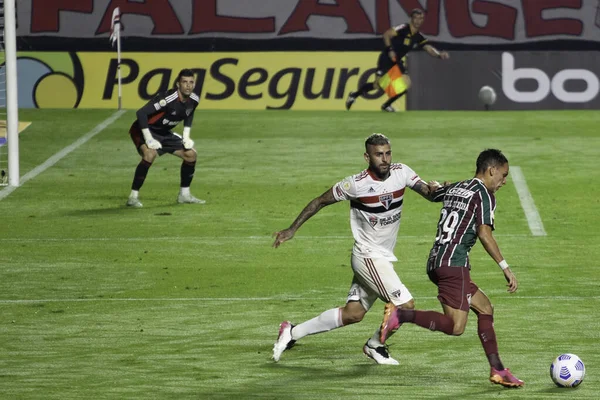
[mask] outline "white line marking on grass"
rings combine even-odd
[[[533,236],[546,236],[547,234],[544,228],[542,221],[528,187],[524,176],[520,167],[516,166],[510,167],[512,179],[516,189],[523,209],[530,229]]]
[[[0,300],[0,304],[20,304],[43,303],[62,303],[67,302],[72,303],[95,302],[228,302],[269,301],[297,300],[302,301],[311,301],[320,300],[327,301],[333,299],[330,297],[311,297],[308,299],[304,296],[298,297],[280,296],[274,297],[260,297],[238,298],[114,298],[62,299],[26,299]],[[508,299],[529,300],[550,300],[571,301],[600,300],[600,296],[516,296],[510,295],[502,298],[502,300]],[[417,297],[421,300],[434,300],[438,297]]]
[[[215,236],[207,237],[197,236],[183,237],[178,236],[174,237],[106,237],[84,238],[0,238],[0,242],[92,242],[96,241],[103,242],[109,242],[114,241],[118,242],[159,241],[199,241],[197,242],[208,241],[212,242],[219,241],[270,241],[275,240],[270,236]],[[353,236],[294,236],[294,239],[301,240],[353,240]],[[530,234],[495,234],[494,237],[530,237]],[[430,235],[417,236],[401,235],[400,238],[407,239],[432,239]]]
[[[110,125],[126,112],[126,110],[119,110],[113,114],[90,131],[71,144],[49,158],[43,164],[39,165],[29,172],[20,178],[20,184],[22,185],[56,164],[60,160],[70,153],[75,150],[102,131]],[[8,196],[18,188],[14,186],[9,186],[0,191],[0,201]]]

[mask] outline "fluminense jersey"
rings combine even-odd
[[[350,222],[354,240],[353,254],[365,258],[384,258],[390,261],[398,261],[393,252],[395,246],[399,228],[405,187],[412,188],[416,182],[420,181],[420,177],[408,166],[400,163],[390,165],[390,175],[385,181],[381,181],[371,175],[368,169],[356,175],[348,177],[334,185],[333,190],[334,197],[337,201],[350,200]]]
[[[148,128],[153,132],[160,135],[170,134],[172,128],[184,120],[184,127],[191,127],[195,110],[199,102],[199,96],[193,93],[184,101],[180,101],[178,89],[171,89],[157,95],[142,108],[137,112],[137,123],[140,129]]]
[[[442,266],[456,266],[470,268],[469,257],[469,252],[476,242],[477,238],[477,227],[481,225],[490,225],[494,230],[494,214],[496,206],[496,202],[494,194],[487,190],[483,182],[477,178],[473,178],[446,186],[435,191],[433,195],[433,201],[439,202],[443,201],[435,242],[431,251],[427,268],[428,272]]]

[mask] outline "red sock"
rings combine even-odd
[[[490,363],[490,365],[498,370],[504,369],[498,355],[498,348],[495,331],[493,325],[493,315],[482,314],[478,314],[478,335],[482,344],[485,353]]]
[[[441,313],[433,311],[407,310],[400,310],[399,318],[400,322],[410,322],[433,331],[440,331],[448,335],[452,335],[454,323],[453,323],[452,319]]]

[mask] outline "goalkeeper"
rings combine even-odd
[[[392,103],[404,95],[411,85],[411,81],[404,63],[402,59],[410,50],[423,48],[429,55],[442,59],[449,59],[449,53],[439,51],[429,44],[427,40],[419,31],[424,22],[425,12],[420,9],[413,9],[410,14],[410,22],[389,29],[382,35],[386,47],[381,53],[378,60],[376,81],[363,84],[356,92],[350,92],[345,104],[348,111],[359,96],[364,96],[369,92],[378,88],[384,89],[389,98],[381,107],[382,111],[389,112],[395,112]]]
[[[156,157],[168,153],[175,155],[183,160],[180,172],[181,183],[177,202],[202,204],[206,201],[195,198],[190,192],[190,187],[195,171],[197,153],[194,147],[194,142],[190,137],[190,133],[195,110],[199,102],[199,96],[193,92],[195,85],[194,72],[189,69],[184,69],[179,72],[173,88],[159,94],[137,111],[137,119],[132,125],[129,132],[132,140],[142,158],[135,171],[131,193],[126,204],[130,207],[142,207],[138,194]],[[182,121],[184,122],[183,137],[171,131],[173,127],[177,125]]]

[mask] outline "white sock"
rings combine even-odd
[[[341,316],[341,308],[335,308],[326,311],[312,319],[295,326],[292,330],[291,335],[293,340],[298,340],[305,336],[329,331],[343,326]]]
[[[378,328],[373,335],[368,341],[367,344],[371,347],[376,348],[384,345],[380,342],[380,338],[381,328]],[[388,333],[388,338],[392,336],[396,331]]]
[[[136,198],[137,200],[139,192],[138,190],[137,190],[132,190],[129,197]]]
[[[384,345],[380,342],[380,328],[378,328],[373,335],[368,341],[367,343],[369,347],[376,348]]]
[[[190,188],[188,187],[181,187],[180,190],[180,194],[185,196],[189,196],[190,194]]]

